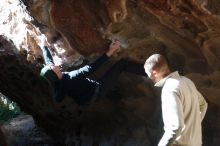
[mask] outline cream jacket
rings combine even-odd
[[[207,103],[204,98],[196,88],[193,82],[189,79],[183,76],[180,76],[178,72],[173,72],[165,78],[156,83],[155,86],[163,87],[161,95],[162,105],[162,112],[165,132],[158,145],[159,146],[179,145],[182,146],[202,146],[202,134],[201,123],[205,115],[207,108]]]

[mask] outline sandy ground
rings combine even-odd
[[[45,133],[42,129],[36,126],[34,121],[32,117],[28,115],[24,115],[14,119],[8,123],[2,125],[2,129],[5,135],[9,146],[51,146],[53,145],[51,139]]]

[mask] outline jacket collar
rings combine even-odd
[[[174,71],[176,72],[173,72],[168,75],[167,76],[156,83],[155,82],[154,86],[159,87],[163,87],[163,85],[164,85],[166,80],[171,77],[178,77],[179,75],[178,71]]]

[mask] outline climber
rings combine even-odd
[[[53,90],[53,96],[55,101],[60,102],[64,99],[65,96],[69,96],[73,98],[78,105],[86,105],[90,104],[95,101],[99,97],[103,97],[106,92],[111,86],[112,84],[123,71],[132,73],[140,75],[146,75],[143,68],[143,64],[141,64],[127,60],[122,59],[113,65],[99,80],[93,80],[87,76],[92,73],[113,55],[115,51],[117,51],[120,47],[120,42],[116,40],[112,41],[107,52],[97,59],[97,60],[90,64],[73,71],[67,72],[61,72],[60,67],[54,64],[53,59],[49,50],[46,43],[46,36],[45,39],[40,41],[40,46],[43,51],[43,55],[45,62],[46,66],[42,68],[40,76],[47,80],[51,86]]]

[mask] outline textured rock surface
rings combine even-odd
[[[7,146],[7,144],[5,136],[1,128],[0,130],[0,145],[4,145]]]
[[[122,146],[135,145],[152,145],[156,143],[161,136],[162,128],[160,112],[160,106],[159,89],[153,89],[152,84],[143,77],[139,77],[134,75],[124,73],[108,94],[109,99],[104,99],[88,107],[81,109],[75,104],[73,100],[67,97],[64,102],[58,104],[53,102],[48,91],[47,85],[39,81],[38,76],[39,71],[42,66],[41,50],[37,45],[36,36],[44,32],[47,36],[57,63],[62,64],[67,67],[81,63],[83,58],[91,59],[95,56],[104,52],[109,42],[108,39],[117,38],[123,43],[123,47],[101,71],[104,71],[110,64],[123,57],[139,62],[143,63],[150,54],[157,52],[162,53],[166,55],[173,69],[177,69],[183,74],[194,80],[198,88],[204,95],[209,103],[209,107],[207,115],[203,123],[204,131],[204,146],[218,146],[220,142],[218,138],[220,135],[219,117],[220,109],[220,86],[219,82],[220,76],[220,52],[218,48],[220,47],[219,39],[220,35],[220,20],[218,7],[220,4],[217,0],[209,0],[205,1],[195,0],[178,1],[164,0],[96,0],[92,1],[88,0],[50,0],[23,1],[27,7],[29,13],[22,7],[12,7],[12,5],[20,6],[19,1],[2,0],[0,11],[5,14],[0,23],[1,34],[0,45],[0,64],[1,68],[0,77],[0,91],[5,95],[10,97],[14,100],[21,106],[23,110],[31,114],[41,126],[47,128],[49,132],[58,131],[63,134],[61,139],[69,143],[77,145],[118,145]],[[2,8],[3,3],[7,5],[7,10]],[[11,42],[6,40],[11,38]]]

